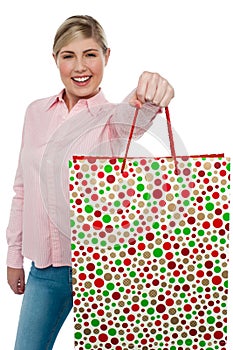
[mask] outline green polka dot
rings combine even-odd
[[[108,334],[111,336],[115,336],[117,332],[116,331],[114,328],[110,328],[108,331]]]
[[[205,233],[204,230],[198,230],[198,235],[200,236],[204,236]]]
[[[103,248],[104,247],[107,245],[107,242],[104,240],[102,240],[100,244]]]
[[[100,321],[96,319],[93,319],[91,322],[92,326],[94,327],[98,327],[100,323]]]
[[[82,333],[78,332],[77,332],[74,334],[76,340],[77,339],[81,339],[82,337]]]
[[[78,234],[78,238],[83,239],[85,236],[86,235],[82,232],[79,232]]]
[[[144,190],[145,186],[142,184],[138,184],[137,186],[137,190],[140,191],[140,192]]]
[[[112,166],[110,165],[105,165],[104,170],[107,174],[108,173],[112,172]]]
[[[161,165],[157,162],[153,162],[151,165],[151,168],[154,170],[158,170],[160,166]]]
[[[213,316],[209,316],[207,319],[207,323],[210,324],[214,324],[215,322],[215,318]]]
[[[156,336],[156,340],[161,340],[162,339],[162,335],[161,334],[157,334]]]
[[[69,168],[72,168],[72,164],[73,165],[72,161],[69,160]]]
[[[204,341],[200,341],[199,345],[202,347],[206,345],[206,342]]]
[[[92,213],[94,209],[93,208],[91,205],[86,205],[85,208],[85,212],[88,213]]]
[[[155,250],[154,248],[153,255],[156,257],[161,257],[163,254],[163,250],[160,248],[156,248]]]
[[[192,345],[192,340],[190,339],[186,339],[185,342],[186,345],[188,346]]]
[[[225,221],[229,221],[230,219],[230,214],[228,213],[224,213],[223,216],[223,220]]]
[[[122,314],[119,318],[119,319],[121,322],[125,321],[126,317],[123,315]]]
[[[152,225],[152,226],[154,229],[158,229],[160,225],[159,222],[154,222]]]
[[[206,206],[205,205],[207,211],[212,211],[214,208],[214,204],[212,203],[207,203]]]
[[[135,271],[131,271],[129,274],[130,277],[136,277],[136,272]]]
[[[117,200],[117,201],[114,202],[114,206],[116,207],[120,207],[121,203],[121,202]]]
[[[116,265],[119,266],[123,263],[122,262],[120,259],[117,259],[115,262]]]
[[[149,200],[151,197],[150,193],[144,193],[143,196],[144,201],[145,200]]]
[[[141,303],[142,306],[144,307],[148,306],[149,303],[148,300],[142,300]]]
[[[190,228],[186,227],[188,228],[184,228],[183,231],[183,232],[185,235],[189,235],[191,231]]]
[[[71,250],[74,250],[76,247],[76,245],[72,243],[71,246]]]
[[[181,233],[181,229],[180,228],[176,228],[174,232],[177,234],[180,234]]]
[[[147,313],[151,315],[152,313],[153,315],[155,311],[154,308],[150,307],[152,308],[148,308],[147,311]]]
[[[108,283],[106,286],[108,290],[113,290],[114,288],[114,284],[112,283]]]
[[[70,222],[70,226],[71,228],[75,226],[75,221],[71,219]]]
[[[104,218],[102,218],[104,223],[109,223],[111,220],[111,216],[107,214],[102,217]]]

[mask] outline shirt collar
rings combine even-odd
[[[74,111],[79,109],[80,105],[85,105],[93,116],[96,116],[104,104],[109,104],[109,103],[106,99],[101,89],[100,90],[97,94],[92,97],[88,99],[80,99],[73,108]],[[48,110],[53,107],[53,106],[59,102],[65,103],[63,98],[64,90],[64,89],[58,94],[53,96],[49,99],[48,104],[46,110]]]

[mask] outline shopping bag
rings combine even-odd
[[[127,349],[186,350],[226,350],[227,326],[228,259],[230,159],[221,154],[213,155],[176,157],[168,108],[166,111],[172,156],[156,158],[131,158],[127,157],[119,158],[74,156],[69,162],[70,188],[70,215],[73,286],[74,342],[75,349],[108,349],[123,350]]]

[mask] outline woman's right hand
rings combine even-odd
[[[16,295],[17,294],[23,294],[25,289],[25,273],[23,268],[15,268],[7,267],[7,280],[10,287]]]

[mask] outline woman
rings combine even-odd
[[[37,350],[52,349],[58,333],[72,307],[71,263],[70,250],[70,241],[68,235],[61,231],[51,218],[51,206],[46,208],[40,185],[40,168],[45,150],[54,132],[70,118],[81,112],[88,116],[84,121],[80,117],[80,129],[84,133],[89,128],[88,115],[94,111],[99,111],[99,106],[109,105],[100,88],[105,66],[108,62],[110,54],[104,31],[98,22],[90,16],[74,16],[67,19],[59,28],[54,39],[53,56],[60,73],[61,79],[64,85],[64,90],[58,95],[33,102],[28,108],[26,113],[19,162],[14,185],[15,195],[12,202],[11,214],[7,231],[8,250],[7,265],[8,283],[15,294],[24,294],[15,346],[15,350]],[[145,130],[149,128],[156,114],[162,107],[167,106],[174,95],[174,90],[168,82],[157,73],[144,72],[140,77],[136,88],[127,100],[131,106],[136,106],[142,109],[146,106],[153,106],[153,112],[143,114],[137,125],[135,136],[140,137]],[[104,124],[86,137],[81,138],[76,153],[88,154],[92,145],[106,141],[110,145],[113,134],[120,137],[127,132],[124,122],[130,124],[131,120],[120,120],[119,113],[110,113],[106,118]],[[25,278],[23,264],[24,256],[32,261],[32,266],[25,289]],[[47,188],[54,182],[49,176],[44,179]],[[127,114],[123,117],[128,119]]]

